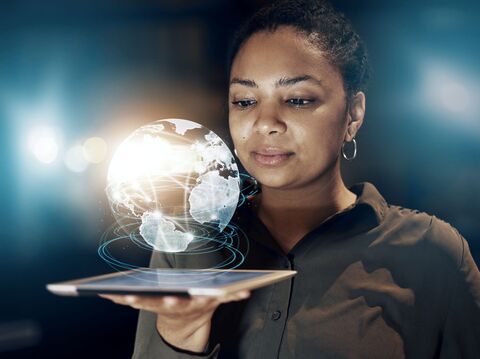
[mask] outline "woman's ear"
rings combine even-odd
[[[348,121],[347,130],[345,136],[344,141],[349,142],[355,137],[363,122],[365,111],[366,98],[364,93],[362,91],[358,91],[349,102],[349,106],[347,116]]]

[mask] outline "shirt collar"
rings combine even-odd
[[[384,217],[387,206],[386,202],[374,185],[368,182],[362,182],[352,186],[348,189],[357,195],[356,201],[350,206],[328,218],[315,229],[306,235],[292,250],[292,252],[303,245],[300,242],[310,242],[309,237],[328,236],[329,238],[346,237],[351,237],[366,232],[380,224]],[[272,249],[280,249],[264,225],[256,216],[247,202],[246,208],[240,208],[237,219],[247,225],[246,233],[258,240]]]
[[[346,238],[350,238],[370,230],[376,227],[380,224],[384,217],[387,206],[386,202],[373,184],[366,182],[362,182],[349,187],[349,190],[357,195],[356,201],[350,206],[334,214],[323,222],[315,229],[303,238],[308,243],[307,237],[319,238],[319,236],[331,239]]]
[[[368,212],[367,216],[371,217],[370,219],[373,226],[378,226],[384,218],[386,207],[387,209],[387,204],[385,200],[379,192],[374,185],[368,182],[361,182],[353,185],[348,189],[357,195],[357,199],[354,204],[352,208],[359,207],[364,207],[368,209],[369,214]]]

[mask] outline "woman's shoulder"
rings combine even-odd
[[[382,224],[384,230],[393,234],[393,238],[397,238],[402,241],[404,245],[413,245],[417,247],[422,247],[424,253],[431,259],[436,258],[449,261],[458,268],[461,264],[464,253],[468,246],[466,241],[455,227],[446,221],[441,219],[434,215],[414,209],[388,204],[387,208]]]

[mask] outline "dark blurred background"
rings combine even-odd
[[[187,118],[204,124],[223,136],[226,132],[226,53],[233,31],[242,20],[266,1],[186,0],[182,1],[140,0],[75,0],[15,1],[3,0],[0,5],[0,132],[1,256],[0,267],[0,358],[129,358],[132,352],[137,312],[96,298],[60,298],[45,291],[45,283],[108,272],[112,270],[96,255],[100,238],[112,220],[104,190],[108,163],[118,144],[132,131],[143,124],[162,118]],[[480,4],[476,1],[460,0],[345,1],[335,2],[353,21],[369,47],[374,74],[368,95],[366,121],[358,137],[359,153],[355,161],[344,164],[346,182],[372,181],[390,202],[434,214],[455,226],[468,240],[477,263],[480,259],[480,196],[473,185],[480,182],[480,40]],[[147,264],[148,258],[134,258],[139,263]]]

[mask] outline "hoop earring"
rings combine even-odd
[[[342,155],[345,160],[350,161],[356,158],[357,152],[357,143],[355,139],[356,138],[352,138],[352,141],[349,142],[353,142],[353,153],[351,157],[348,157],[345,152],[345,145],[347,142],[345,141],[343,142],[341,151],[342,153]]]
[[[238,156],[238,154],[236,148],[234,148],[234,153],[237,158]]]

